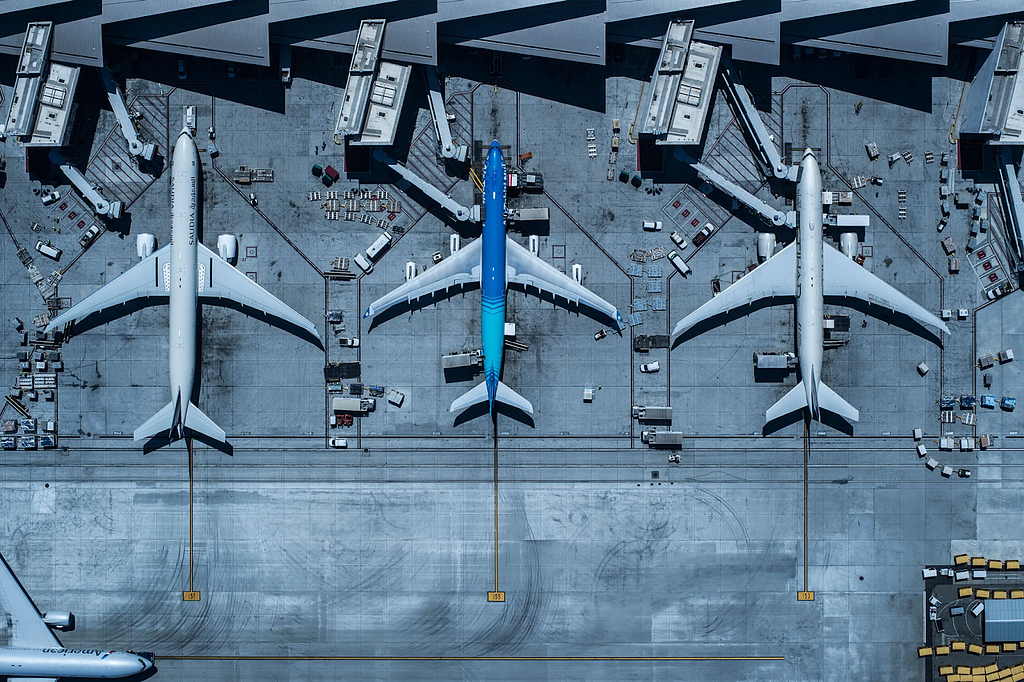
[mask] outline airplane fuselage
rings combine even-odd
[[[498,141],[493,141],[489,150],[484,169],[483,186],[484,190],[485,214],[482,231],[481,272],[481,330],[484,359],[484,372],[490,410],[493,414],[495,398],[502,367],[504,348],[504,333],[507,281],[506,255],[505,196],[506,187],[505,162]]]
[[[799,223],[796,248],[796,316],[797,328],[796,337],[799,369],[806,393],[808,407],[812,418],[816,420],[820,419],[817,396],[823,357],[823,327],[824,309],[822,280],[823,276],[822,197],[822,185],[819,165],[813,154],[808,149],[801,163],[801,173],[798,188],[798,207]]]
[[[187,131],[182,131],[174,147],[171,168],[172,227],[170,249],[170,272],[162,273],[165,278],[169,276],[169,366],[171,397],[172,403],[180,399],[180,424],[184,423],[185,412],[191,398],[195,379],[197,326],[199,304],[198,293],[198,205],[199,163],[198,152],[193,139]],[[181,433],[172,429],[171,438],[181,437]]]
[[[138,674],[152,668],[153,662],[142,655],[126,651],[83,649],[72,649],[60,647],[40,648],[0,647],[0,675],[21,678],[92,678],[107,679],[120,678]]]

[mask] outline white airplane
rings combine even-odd
[[[808,409],[811,418],[820,422],[820,411],[824,409],[851,421],[859,421],[859,412],[821,381],[823,350],[824,296],[861,299],[877,306],[899,312],[923,324],[934,326],[948,334],[949,330],[943,322],[924,308],[877,277],[823,240],[822,229],[822,185],[819,164],[809,148],[802,158],[798,191],[799,222],[796,240],[679,322],[673,330],[674,339],[701,322],[764,299],[770,299],[771,304],[784,304],[796,298],[796,337],[800,383],[766,412],[767,423],[798,410]]]
[[[104,679],[120,678],[141,674],[154,666],[154,654],[146,652],[64,648],[50,628],[68,631],[74,630],[75,616],[67,611],[40,613],[4,558],[0,554],[0,608],[11,616],[10,646],[0,646],[0,677],[5,676],[9,682],[57,682],[58,678],[62,680],[79,678]]]
[[[150,254],[139,263],[50,322],[46,331],[56,330],[72,320],[79,320],[97,312],[109,311],[130,302],[144,306],[169,302],[170,379],[171,401],[135,431],[134,439],[140,442],[168,431],[170,441],[185,437],[186,431],[197,432],[219,442],[226,442],[225,432],[191,402],[196,369],[197,322],[200,303],[223,305],[239,304],[246,313],[251,309],[259,314],[297,328],[319,340],[319,334],[312,323],[258,285],[201,243],[197,235],[199,166],[198,149],[187,127],[179,134],[172,154],[171,177],[172,234],[170,244]]]

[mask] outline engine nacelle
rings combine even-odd
[[[539,235],[529,235],[529,251],[535,256],[539,255]]]
[[[758,234],[757,251],[758,262],[762,263],[774,255],[777,239],[775,234],[771,232],[763,232]]]
[[[137,236],[137,252],[140,259],[144,259],[150,256],[155,251],[157,244],[156,237],[152,234],[142,233]]]
[[[461,248],[461,238],[459,234],[455,233],[450,235],[449,246],[451,255],[455,253]]]
[[[234,234],[223,234],[218,236],[217,246],[220,257],[228,263],[233,265],[237,262],[238,252],[238,241]]]
[[[859,253],[859,243],[858,234],[854,232],[845,232],[840,235],[840,249],[843,254],[852,259]]]
[[[75,618],[74,614],[68,611],[51,611],[43,614],[43,621],[49,626],[60,631],[69,632],[75,630]]]

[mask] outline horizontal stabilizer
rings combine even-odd
[[[450,408],[450,412],[459,413],[473,406],[489,401],[486,382],[482,382],[475,387],[454,401]],[[533,413],[532,404],[523,397],[501,382],[498,382],[495,401],[531,414]]]
[[[533,410],[532,404],[522,396],[501,382],[499,382],[497,388],[496,401],[501,403],[518,409],[524,412],[532,414]]]
[[[807,398],[805,388],[802,380],[788,393],[771,407],[766,413],[766,423],[787,415],[795,411],[801,410],[807,406]]]
[[[149,439],[163,432],[169,432],[172,427],[172,423],[174,419],[177,406],[177,402],[170,402],[143,424],[137,428],[134,434],[134,439],[136,442]]]
[[[178,416],[178,402],[171,402],[136,430],[134,436],[135,442],[146,440],[165,433],[172,439],[183,435],[179,432],[182,425]],[[185,409],[184,428],[204,435],[219,442],[226,442],[226,433],[208,417],[194,404],[188,403]]]
[[[848,421],[859,421],[859,411],[851,405],[826,385],[822,382],[819,382],[817,396],[819,409],[823,409],[842,417]]]
[[[458,398],[451,404],[450,411],[454,413],[459,413],[474,405],[488,401],[487,387],[485,382],[481,382],[480,384]]]
[[[185,426],[189,430],[206,435],[210,438],[222,443],[226,443],[226,433],[218,426],[196,406],[190,403],[186,409]]]

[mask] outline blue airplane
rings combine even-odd
[[[533,404],[500,381],[503,360],[506,291],[510,288],[568,305],[620,330],[626,328],[621,315],[613,305],[591,292],[508,237],[506,233],[506,166],[499,143],[495,140],[491,144],[484,167],[483,188],[485,211],[482,235],[440,263],[370,304],[363,315],[372,328],[376,319],[389,311],[412,309],[419,299],[433,300],[440,294],[446,295],[451,289],[464,290],[478,286],[482,289],[481,312],[481,329],[485,381],[451,403],[450,412],[457,413],[486,402],[493,418],[497,402],[528,413],[533,413]]]

